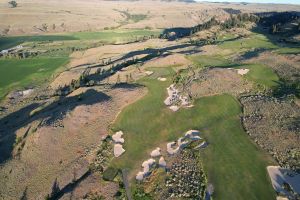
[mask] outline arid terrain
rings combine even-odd
[[[70,0],[62,1],[28,0],[16,1],[16,5],[0,0],[0,199],[118,199],[139,200],[178,199],[257,200],[286,199],[297,200],[300,196],[300,5],[268,4],[188,2],[166,1],[132,1]]]

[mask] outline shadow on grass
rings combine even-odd
[[[37,120],[40,121],[40,125],[50,126],[63,119],[67,113],[71,111],[78,106],[83,105],[92,105],[100,102],[107,101],[111,99],[111,97],[101,92],[91,89],[81,94],[75,96],[69,97],[61,97],[57,100],[48,105],[44,105],[39,103],[34,103],[27,106],[0,119],[0,153],[0,165],[6,161],[11,158],[15,143],[16,139],[16,131],[19,129],[28,125],[32,122]],[[28,135],[29,130],[27,128],[27,133],[24,134],[23,139]]]
[[[0,50],[1,50],[13,47],[25,42],[47,42],[56,41],[73,40],[77,40],[79,39],[73,36],[63,35],[43,35],[41,36],[14,36],[4,37],[0,37]]]

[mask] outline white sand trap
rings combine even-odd
[[[179,97],[181,101],[181,105],[183,106],[187,106],[191,103],[188,101],[188,98],[184,96],[181,96]]]
[[[191,104],[191,105],[186,106],[186,108],[191,108],[195,106]]]
[[[136,179],[140,181],[144,179],[144,178],[150,174],[150,170],[153,165],[154,165],[156,161],[153,159],[151,158],[147,160],[142,163],[143,171],[137,173],[139,174],[136,175]]]
[[[300,194],[300,174],[297,173],[291,170],[282,168],[278,166],[268,166],[267,169],[272,182],[273,188],[274,188],[276,192],[286,195],[287,197],[291,196],[290,192],[284,189],[283,187],[283,183],[287,183],[290,185],[294,192]]]
[[[150,155],[152,156],[150,157],[157,157],[161,155],[160,148],[156,148],[156,149],[152,151]]]
[[[167,143],[167,150],[168,154],[172,155],[177,153],[180,149],[179,146],[176,148],[172,148],[175,146],[176,142],[169,142],[171,143]]]
[[[181,149],[186,147],[189,143],[189,141],[183,141],[187,138],[181,137],[180,137],[177,142],[177,143],[179,147],[180,149],[181,147]]]
[[[168,107],[173,111],[175,112],[179,110],[179,107],[175,105],[173,106]]]
[[[241,75],[244,75],[248,73],[249,71],[249,69],[237,69],[237,73]]]
[[[207,147],[208,145],[209,144],[205,141],[204,140],[201,144],[197,145],[194,149],[198,149]]]
[[[190,106],[190,102],[188,98],[188,97],[180,95],[179,96],[179,91],[176,89],[174,83],[167,88],[168,96],[164,101],[164,104],[168,106],[169,106],[170,109],[175,112],[179,110],[181,106],[188,107],[193,107],[191,106]],[[174,105],[175,104],[177,105]]]
[[[136,180],[141,181],[142,181],[144,177],[144,173],[142,172],[138,172],[138,174],[136,176]]]
[[[35,89],[29,89],[22,91],[22,95],[25,96],[27,96],[31,94],[34,90]]]
[[[166,78],[158,77],[158,80],[163,82],[167,80]]]
[[[126,150],[122,148],[124,147],[120,144],[115,144],[114,147],[114,156],[117,157],[121,156],[125,151]]]
[[[166,166],[166,162],[164,158],[165,157],[160,157],[159,162],[159,166],[165,168]]]
[[[119,131],[115,133],[112,137],[113,141],[116,143],[124,143],[124,139],[122,138],[123,132],[121,131]]]
[[[200,135],[200,132],[197,130],[190,130],[186,132],[185,135],[186,138],[190,138],[190,139]]]
[[[178,153],[179,150],[184,148],[189,145],[189,143],[193,141],[203,139],[199,136],[200,132],[197,130],[190,130],[186,132],[184,137],[180,137],[177,141],[177,147],[175,149],[176,143],[176,142],[173,142],[167,143],[167,150],[168,154],[172,155]]]
[[[145,74],[149,76],[153,74],[155,72],[151,71],[145,71]]]
[[[284,197],[277,196],[276,199],[277,200],[290,200],[288,198]]]

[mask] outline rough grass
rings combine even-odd
[[[6,93],[13,89],[22,88],[30,85],[33,86],[39,84],[47,79],[60,67],[64,65],[68,62],[68,57],[58,57],[54,58],[40,58],[16,59],[4,59],[0,60],[0,99],[3,98]]]
[[[113,126],[114,131],[120,130],[124,131],[126,153],[119,158],[114,160],[113,165],[120,168],[126,168],[132,171],[140,166],[143,160],[149,158],[149,152],[159,145],[176,139],[190,129],[198,129],[203,133],[210,144],[202,153],[203,165],[208,173],[209,181],[213,182],[215,189],[215,194],[214,199],[245,199],[274,199],[275,195],[267,175],[266,167],[270,162],[267,155],[260,151],[251,141],[241,127],[239,115],[242,113],[239,104],[233,97],[226,95],[207,97],[199,99],[194,102],[195,107],[191,109],[182,109],[175,113],[169,110],[162,102],[166,96],[166,88],[171,82],[160,82],[154,79],[147,77],[140,82],[148,87],[149,93],[141,100],[126,108],[119,116]]]

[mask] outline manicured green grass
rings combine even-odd
[[[224,49],[229,49],[233,52],[242,52],[254,48],[274,49],[278,48],[278,46],[272,43],[266,36],[259,34],[254,34],[254,33],[249,36],[250,37],[235,40],[231,41],[226,41],[218,46]]]
[[[155,35],[159,35],[160,33],[160,31],[148,30],[140,30],[136,29],[138,30],[109,30],[98,32],[83,32],[73,33],[72,35],[77,38],[81,40],[100,40],[106,42],[119,42],[131,40],[136,39],[136,37],[148,36]]]
[[[16,46],[25,42],[41,42],[58,41],[75,40],[79,39],[69,35],[43,35],[41,36],[16,36],[4,37],[0,37],[0,50],[7,49]]]
[[[199,56],[191,56],[190,59],[199,67],[207,67],[209,66],[227,68],[234,68],[239,69],[245,68],[250,70],[244,77],[249,80],[254,82],[260,85],[264,86],[268,88],[272,88],[278,85],[279,78],[275,72],[272,69],[261,64],[241,64],[232,62],[228,59],[224,58],[223,56],[217,55],[209,56],[205,55],[201,55]]]
[[[16,46],[25,42],[46,42],[59,41],[82,40],[94,40],[111,43],[118,42],[123,42],[130,41],[139,37],[147,36],[156,35],[156,36],[160,34],[160,30],[153,30],[133,29],[128,30],[108,30],[96,32],[81,32],[71,33],[52,35],[30,36],[18,36],[0,37],[0,50],[7,49]]]
[[[209,146],[201,152],[204,167],[208,173],[209,180],[214,184],[215,190],[214,199],[226,200],[239,199],[274,199],[275,195],[270,182],[267,176],[266,166],[271,162],[268,157],[253,144],[244,131],[240,123],[240,119],[241,109],[239,104],[232,96],[225,95],[201,98],[194,102],[195,107],[188,109],[181,109],[175,113],[168,109],[163,103],[164,98],[166,98],[166,89],[171,83],[170,81],[164,82],[160,82],[155,79],[149,77],[140,81],[149,89],[149,93],[142,99],[129,106],[120,114],[112,128],[114,132],[121,129],[124,133],[126,153],[119,158],[114,159],[112,165],[121,168],[126,168],[132,171],[140,166],[143,161],[149,157],[149,152],[161,144],[166,145],[166,143],[175,140],[184,134],[188,129],[198,129],[204,134],[204,138],[209,142]]]
[[[40,58],[16,59],[0,59],[0,100],[8,92],[13,89],[22,88],[30,85],[34,85],[39,84],[49,78],[50,78],[53,73],[60,67],[64,65],[68,62],[68,57],[58,57],[54,58]]]
[[[299,54],[300,52],[300,46],[297,47],[297,46],[293,47],[284,47],[280,48],[277,50],[276,51],[277,53],[282,54]]]
[[[229,60],[227,59],[222,56],[218,55],[208,56],[210,55],[198,55],[196,56],[190,56],[189,58],[199,67],[206,67],[210,66],[217,67],[232,67],[230,66],[234,64]]]
[[[264,86],[268,88],[273,88],[277,86],[279,81],[279,78],[275,72],[271,69],[261,64],[250,64],[248,65],[247,65],[239,67],[237,68],[246,68],[250,70],[245,76],[248,80],[254,81],[256,83]]]

